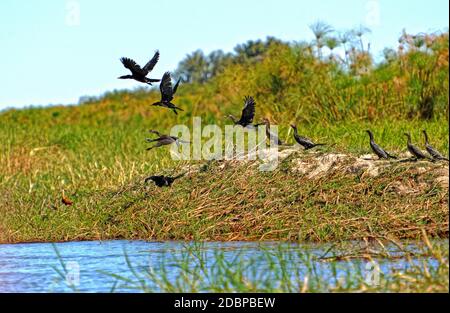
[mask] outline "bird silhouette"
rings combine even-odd
[[[228,116],[233,122],[235,125],[239,125],[245,128],[251,128],[253,129],[257,126],[252,124],[255,113],[255,106],[256,104],[254,98],[250,96],[246,96],[244,99],[244,107],[242,111],[241,116],[239,120],[234,116],[230,114]]]
[[[409,133],[404,133],[404,134],[407,138],[407,145],[408,151],[414,156],[412,157],[416,159],[414,160],[425,159],[429,159],[419,148],[412,144],[411,139],[411,137]]]
[[[373,134],[370,130],[366,130],[370,138],[370,145],[373,151],[379,158],[380,159],[387,159],[391,158],[393,159],[397,159],[397,157],[393,155],[392,155],[386,151],[377,144],[375,143]]]
[[[431,156],[433,160],[444,160],[449,161],[449,159],[444,157],[442,154],[429,144],[428,137],[426,130],[422,130],[423,133],[425,138],[425,146],[427,151]]]
[[[185,175],[185,173],[182,173],[182,174],[172,177],[161,175],[155,175],[145,178],[144,182],[146,183],[151,180],[152,181],[154,182],[156,186],[161,187],[170,187],[175,180]]]
[[[173,110],[174,113],[178,115],[177,110],[183,111],[182,109],[176,106],[172,103],[173,97],[176,92],[180,82],[180,78],[173,87],[172,86],[171,77],[169,72],[165,72],[162,78],[162,80],[160,85],[161,99],[161,100],[152,104],[154,106],[159,106],[168,108]]]
[[[130,70],[132,74],[130,75],[124,75],[117,78],[121,79],[133,79],[140,82],[152,85],[152,82],[159,82],[159,79],[152,79],[146,77],[149,73],[155,66],[159,59],[159,51],[156,51],[152,59],[142,68],[135,61],[131,59],[123,56],[120,60],[124,66],[126,68]]]
[[[315,143],[310,139],[299,135],[298,133],[297,126],[294,124],[289,125],[293,128],[294,132],[294,138],[298,144],[302,145],[306,151],[307,150],[308,150],[318,146],[322,146],[327,144],[323,143]]]
[[[149,130],[150,133],[154,133],[159,137],[155,139],[146,138],[146,141],[150,143],[152,142],[156,142],[156,144],[146,149],[147,150],[151,150],[151,149],[166,145],[171,145],[169,144],[176,143],[178,147],[180,142],[181,143],[189,143],[189,141],[182,140],[176,136],[172,136],[161,134],[157,131],[153,130]]]
[[[269,138],[269,140],[271,143],[275,143],[277,145],[285,145],[285,144],[282,140],[278,138],[278,136],[271,132],[270,129],[270,123],[269,119],[265,118],[263,118],[261,123],[254,125],[256,126],[265,125],[266,129],[265,128],[267,138]]]

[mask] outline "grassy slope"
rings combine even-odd
[[[177,181],[172,188],[163,190],[143,185],[143,178],[147,175],[162,172],[172,174],[189,163],[170,160],[168,148],[145,151],[146,130],[150,128],[169,131],[171,125],[185,123],[190,126],[192,116],[200,115],[201,110],[192,104],[192,96],[181,97],[178,102],[188,113],[176,120],[174,115],[159,108],[150,108],[145,104],[153,102],[157,95],[149,93],[74,107],[61,107],[4,112],[0,117],[0,242],[122,238],[240,240],[274,239],[327,240],[356,239],[369,235],[378,236],[393,235],[400,238],[414,238],[422,226],[435,236],[447,237],[448,220],[447,207],[448,190],[437,187],[423,190],[421,194],[398,195],[384,190],[387,184],[395,180],[413,180],[418,175],[405,164],[376,178],[360,180],[354,175],[330,175],[317,181],[310,181],[290,170],[288,164],[271,173],[262,173],[245,167],[232,167],[225,171],[213,164],[207,171]],[[427,129],[435,146],[442,151],[448,150],[448,126],[446,120],[438,119],[430,122],[402,120],[344,121],[337,123],[299,124],[300,131],[313,138],[335,144],[327,151],[340,151],[354,154],[370,152],[365,128],[374,130],[377,141],[391,151],[400,152],[406,150],[403,131],[411,131],[416,142],[423,142],[419,132],[423,127]],[[206,111],[205,124],[216,120],[221,127],[227,122],[222,118],[226,113],[239,111],[240,103],[235,103],[232,108]],[[292,136],[287,126],[292,120],[280,120],[282,138],[292,143]],[[71,207],[60,204],[63,192],[75,203]]]

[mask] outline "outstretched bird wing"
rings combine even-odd
[[[149,132],[155,134],[160,137],[161,137],[161,136],[160,132],[159,132],[155,130],[149,130]]]
[[[158,61],[160,55],[158,50],[157,50],[154,55],[152,59],[143,67],[143,71],[145,71],[147,75],[148,73],[148,72],[152,71],[152,70]]]
[[[173,89],[173,96],[175,94],[179,85],[181,79],[180,77],[174,86]]]
[[[245,97],[245,104],[243,109],[242,112],[240,120],[239,119],[238,124],[245,126],[252,123],[255,113],[255,102],[253,98],[253,97],[249,96]]]
[[[163,76],[160,85],[160,89],[163,102],[164,101],[171,101],[173,98],[173,91],[172,86],[171,77],[169,72],[165,72]]]
[[[133,60],[129,58],[124,57],[120,59],[125,68],[129,69],[133,74],[143,75],[144,74],[142,68]]]

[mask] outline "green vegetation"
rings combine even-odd
[[[397,50],[386,50],[384,59],[376,64],[364,41],[364,29],[342,34],[333,32],[327,25],[314,25],[315,43],[285,43],[273,38],[239,45],[232,54],[217,53],[206,56],[199,52],[181,62],[177,72],[185,81],[180,87],[174,102],[185,110],[179,116],[160,108],[150,107],[159,97],[158,90],[113,91],[98,98],[84,97],[78,106],[9,110],[0,114],[0,242],[81,240],[123,238],[201,240],[340,240],[387,236],[415,239],[423,228],[433,237],[448,237],[448,188],[434,183],[435,171],[417,171],[423,164],[394,164],[375,178],[359,174],[332,172],[315,181],[292,170],[292,164],[286,161],[274,172],[259,172],[247,164],[233,166],[214,162],[206,164],[200,172],[176,181],[171,189],[160,189],[143,183],[144,176],[157,173],[172,174],[200,162],[173,161],[166,147],[146,152],[147,128],[167,132],[176,124],[191,125],[192,117],[201,115],[203,124],[229,125],[224,115],[240,112],[244,95],[253,95],[257,103],[256,119],[267,117],[280,126],[281,139],[293,143],[289,122],[296,122],[300,132],[314,139],[333,144],[321,151],[349,153],[355,155],[370,152],[365,128],[373,130],[377,142],[388,150],[399,153],[406,150],[403,132],[410,131],[416,143],[423,145],[420,129],[427,129],[433,146],[444,152],[448,150],[448,33],[436,34],[403,35]],[[411,187],[424,183],[415,192],[400,194],[388,189],[395,181]],[[63,194],[74,202],[68,207],[60,202]],[[340,58],[339,49],[343,49],[344,57]],[[431,164],[434,169],[443,164]]]

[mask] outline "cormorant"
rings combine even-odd
[[[256,105],[254,98],[250,96],[246,96],[244,99],[244,107],[242,111],[241,116],[239,120],[237,120],[237,118],[230,114],[226,117],[228,117],[232,120],[235,125],[239,125],[245,128],[253,128],[256,126],[251,124],[253,120],[255,113],[255,103]]]
[[[316,143],[312,142],[309,138],[303,137],[298,134],[297,126],[293,124],[289,125],[293,128],[294,132],[294,137],[297,143],[303,146],[305,150],[307,150],[313,148],[317,146],[322,146],[327,144],[323,143]]]
[[[409,133],[404,133],[404,134],[407,138],[407,146],[408,150],[413,156],[416,160],[421,159],[428,159],[426,155],[417,147],[412,144],[411,141],[411,137]]]
[[[178,146],[180,142],[183,143],[189,143],[189,141],[185,141],[180,139],[180,138],[173,136],[166,135],[162,135],[157,131],[153,130],[149,130],[150,133],[153,133],[160,137],[154,139],[146,138],[146,141],[150,143],[152,142],[156,142],[156,144],[146,149],[146,150],[150,150],[154,148],[162,146],[171,144],[175,142]]]
[[[174,94],[175,94],[180,82],[179,78],[174,87],[172,87],[171,77],[169,72],[165,72],[162,78],[162,80],[160,85],[161,99],[161,100],[152,104],[154,106],[160,106],[168,108],[173,110],[174,113],[177,114],[177,110],[183,111],[182,109],[176,106],[172,103],[171,102],[173,99]]]
[[[161,175],[156,175],[145,178],[144,182],[146,183],[151,180],[155,183],[155,185],[159,187],[163,187],[165,186],[170,187],[175,180],[185,175],[185,173],[182,173],[182,174],[172,177]]]
[[[124,56],[120,59],[125,68],[129,69],[133,75],[124,75],[117,78],[121,79],[133,79],[137,81],[151,85],[152,82],[159,82],[159,79],[152,79],[146,77],[150,71],[154,68],[159,59],[159,51],[156,51],[152,59],[142,68],[133,60]]]
[[[263,118],[262,121],[263,122],[256,125],[255,126],[265,125],[266,127],[266,135],[269,140],[271,143],[273,142],[277,144],[278,145],[285,145],[285,143],[274,134],[270,131],[270,122],[267,118]]]
[[[423,132],[425,139],[425,146],[428,153],[432,156],[433,160],[443,160],[450,161],[448,160],[450,159],[446,158],[434,148],[429,144],[428,140],[428,136],[426,132],[426,130],[421,131]]]
[[[370,130],[366,130],[366,131],[369,135],[370,139],[370,145],[373,151],[380,159],[384,158],[385,159],[391,158],[393,159],[397,159],[397,157],[390,154],[374,142],[374,137],[371,131]]]

